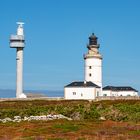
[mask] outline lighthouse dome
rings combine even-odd
[[[92,34],[89,38],[89,45],[97,45],[97,39],[98,39],[93,32]]]

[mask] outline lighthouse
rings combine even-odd
[[[93,33],[89,38],[89,42],[87,46],[88,50],[88,53],[84,55],[85,67],[84,66],[85,72],[85,76],[84,81],[73,81],[73,82],[69,84],[64,87],[64,98],[67,99],[75,99],[94,100],[96,97],[101,96],[102,96],[102,57],[100,53],[99,52],[99,45],[97,39],[98,39]]]
[[[88,49],[88,53],[84,55],[85,65],[84,67],[85,71],[85,81],[89,81],[97,85],[102,88],[102,57],[100,53],[99,54],[99,49],[100,45],[98,43],[98,39],[93,32],[92,34],[89,38],[89,42],[87,46]]]
[[[22,22],[17,22],[18,26],[17,30],[17,34],[15,35],[11,35],[10,38],[10,47],[12,48],[16,48],[16,57],[17,67],[16,82],[16,98],[26,98],[26,96],[23,92],[23,50],[25,46],[24,31],[23,27],[24,23]]]

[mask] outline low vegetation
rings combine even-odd
[[[139,140],[140,138],[140,124],[124,122],[104,121],[97,122],[91,121],[76,121],[58,120],[55,120],[51,121],[39,121],[23,122],[25,121],[18,123],[2,123],[0,126],[1,131],[0,132],[0,140],[127,140],[125,139],[134,140]]]
[[[22,116],[20,117],[54,114],[61,114],[65,116],[74,119],[70,121],[62,119],[58,120],[46,121],[22,121],[18,123],[14,122],[0,123],[0,140],[59,140],[102,140],[100,139],[109,140],[124,140],[122,139],[136,140],[140,139],[140,101],[136,100],[127,100],[105,101],[94,102],[92,101],[64,101],[66,100],[59,101],[37,100],[30,101],[6,101],[0,102],[0,119],[8,117],[12,119],[15,116]]]
[[[128,121],[139,122],[140,120],[140,101],[138,100],[126,100],[106,101],[93,102],[85,101],[64,101],[66,100],[58,101],[57,101],[37,100],[32,100],[34,101],[8,101],[0,102],[0,119],[6,118],[7,117],[12,118],[15,116],[19,116],[23,117],[28,116],[26,117],[33,115],[33,116],[40,115],[57,114],[61,114],[68,117],[72,118],[74,120],[90,120],[97,121],[101,119],[102,118],[104,118],[104,120],[121,121]]]

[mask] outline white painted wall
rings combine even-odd
[[[94,98],[98,95],[96,94],[100,94],[101,90],[100,92],[100,88],[88,87],[65,87],[64,89],[64,93],[65,99],[96,99]]]
[[[102,88],[102,59],[98,58],[94,57],[96,58],[93,57],[91,58],[86,58],[85,61],[85,81],[90,81],[94,83]],[[91,65],[91,70],[90,68]],[[91,72],[91,77],[90,75]]]
[[[111,94],[111,90],[102,90],[102,96],[113,96]]]
[[[118,96],[137,96],[139,94],[137,92],[133,91],[119,91],[118,94]]]
[[[138,96],[138,92],[132,91],[115,91],[107,90],[103,90],[102,92],[103,96]]]

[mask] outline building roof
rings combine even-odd
[[[99,86],[91,82],[77,81],[79,82],[76,81],[74,82],[73,82],[65,86],[66,87],[90,87],[101,88]]]
[[[113,86],[107,86],[103,88],[103,90],[107,90],[118,91],[132,91],[139,92],[137,90],[129,86],[117,86],[119,87]]]

